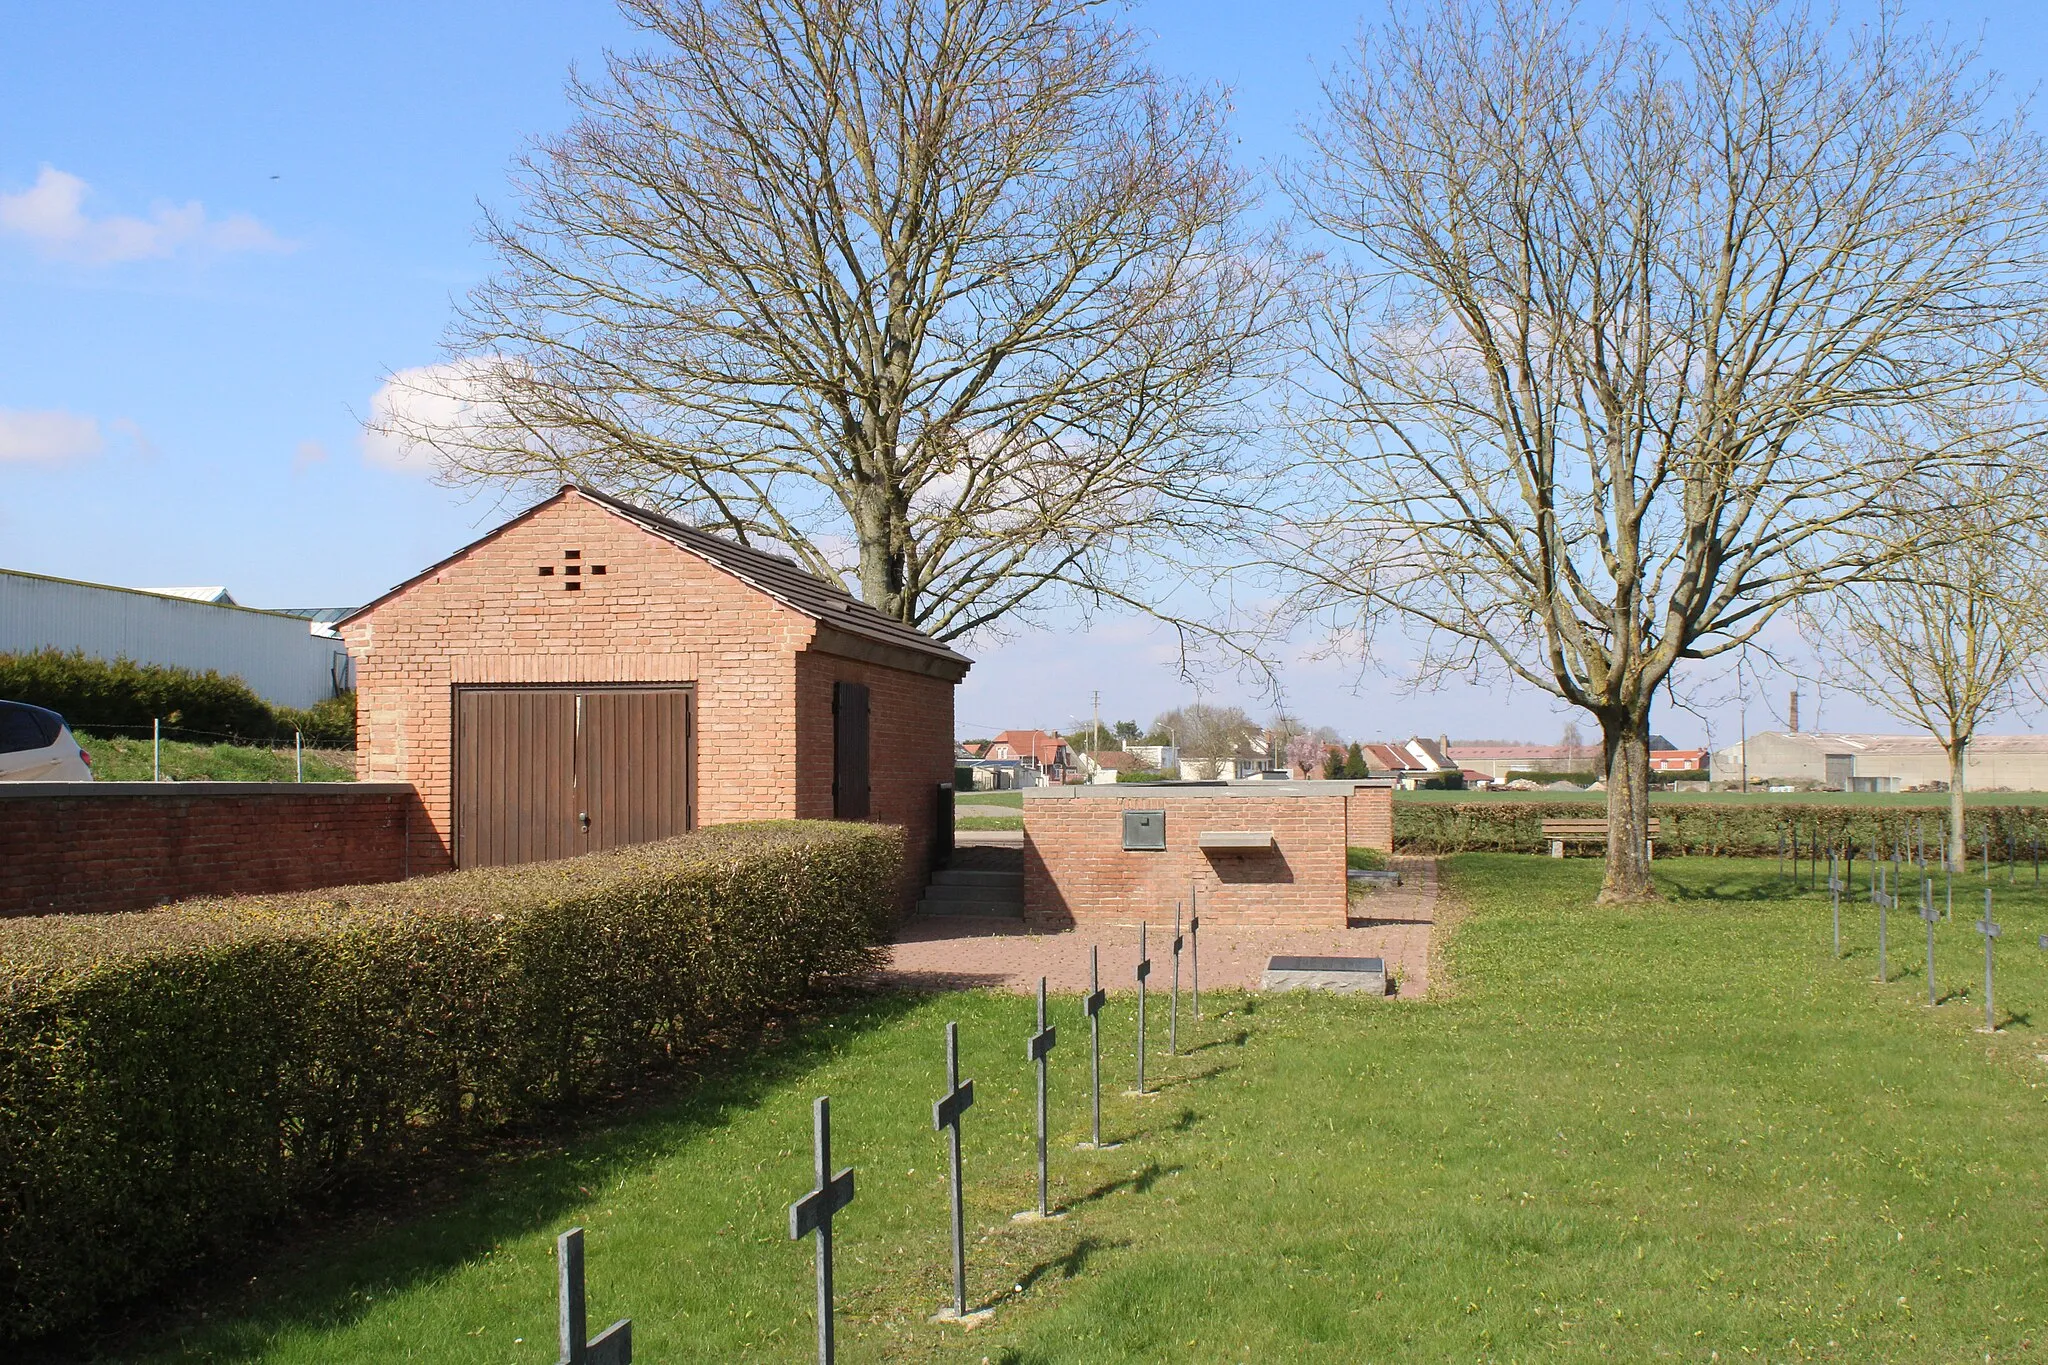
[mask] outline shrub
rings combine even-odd
[[[1942,812],[1933,809],[1842,804],[1656,801],[1650,812],[1660,823],[1658,853],[1715,856],[1776,856],[1780,839],[1796,831],[1802,851],[1816,843],[1853,844],[1858,860],[1869,858],[1872,847],[1909,844],[1922,833],[1932,849]],[[1492,800],[1432,803],[1396,801],[1394,813],[1394,846],[1403,853],[1444,854],[1467,851],[1543,852],[1540,824],[1545,819],[1588,819],[1604,814],[1604,805],[1583,800]],[[1988,806],[1971,808],[1967,831],[1971,849],[1980,849],[1987,832],[2000,850],[2011,837],[2024,855],[2033,836],[2048,833],[2048,807]]]
[[[1352,846],[1347,849],[1347,869],[1377,871],[1386,869],[1388,865],[1387,855],[1379,850],[1364,847]]]
[[[335,1196],[366,1174],[400,1168],[437,1144],[586,1096],[704,1048],[719,1031],[746,1024],[871,967],[889,917],[902,854],[900,834],[889,827],[791,823],[714,828],[677,839],[552,863],[466,871],[390,885],[215,900],[137,914],[51,917],[0,924],[0,1338],[51,1332],[241,1242],[275,1219]]]
[[[74,730],[148,735],[154,721],[162,721],[164,737],[198,741],[227,740],[258,744],[291,743],[294,730],[302,732],[308,746],[325,748],[355,747],[355,694],[325,700],[306,710],[272,707],[238,678],[211,671],[203,672],[120,659],[109,661],[52,649],[22,654],[0,654],[0,697],[47,707],[62,714]]]
[[[281,707],[276,710],[277,723],[276,740],[288,743],[296,730],[307,747],[330,749],[354,749],[356,745],[357,697],[353,690],[335,697],[326,699],[305,710]]]
[[[1150,769],[1120,770],[1116,779],[1118,783],[1156,783],[1175,779],[1177,775]]]

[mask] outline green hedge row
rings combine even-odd
[[[1715,856],[1775,856],[1796,829],[1802,851],[1818,840],[1821,845],[1854,846],[1858,857],[1867,857],[1870,849],[1923,838],[1935,848],[1944,815],[1942,809],[1806,803],[1653,802],[1650,814],[1660,822],[1658,853]],[[1544,819],[1587,819],[1605,816],[1605,804],[1569,798],[1557,801],[1395,802],[1393,839],[1398,852],[1427,855],[1473,851],[1546,852],[1540,826]],[[1994,841],[1993,860],[2003,860],[2010,838],[2025,857],[2035,836],[2048,841],[2048,808],[2028,806],[1972,807],[1967,816],[1966,833],[1971,850],[1980,851],[1987,835]]]
[[[884,940],[902,855],[900,832],[885,826],[784,823],[714,828],[678,839],[553,863],[459,872],[397,884],[195,902],[147,913],[0,921],[0,1338],[44,1335],[148,1289],[211,1254],[234,1248],[283,1215],[336,1197],[355,1178],[399,1168],[435,1145],[586,1096],[705,1048],[721,1032],[788,1008],[873,966]]]
[[[272,707],[235,676],[120,660],[108,661],[54,649],[22,654],[0,654],[0,699],[26,702],[60,712],[75,731],[148,736],[153,721],[162,721],[165,737],[195,741],[291,744],[297,731],[311,748],[355,748],[356,700],[353,692],[323,701],[308,709]]]

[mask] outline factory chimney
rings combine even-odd
[[[1795,689],[1790,692],[1789,709],[1789,730],[1793,733],[1798,733],[1800,728],[1800,699],[1798,691]]]

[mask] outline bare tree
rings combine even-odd
[[[1199,779],[1212,780],[1225,775],[1226,763],[1252,754],[1252,740],[1262,729],[1240,706],[1218,706],[1199,702],[1163,713],[1153,723],[1153,734],[1168,734]]]
[[[1901,489],[1888,506],[1882,533],[1901,548],[1890,572],[1804,604],[1799,613],[1803,631],[1828,664],[1835,686],[1927,730],[1941,746],[1949,764],[1950,824],[1947,856],[1955,866],[1963,862],[1967,754],[1980,729],[2030,696],[2040,700],[2043,662],[2048,659],[2048,543],[2044,543],[2039,459],[2033,456],[2017,463],[1988,464],[1957,491]]]
[[[2048,176],[2040,143],[2016,119],[1999,122],[1970,55],[1901,28],[1890,12],[1870,27],[1842,32],[1768,0],[1688,3],[1647,31],[1603,31],[1544,0],[1444,0],[1366,35],[1354,66],[1328,83],[1329,113],[1293,186],[1308,219],[1347,246],[1317,283],[1305,443],[1321,509],[1291,557],[1306,609],[1355,618],[1367,641],[1384,622],[1402,622],[1420,641],[1422,672],[1500,672],[1581,706],[1600,723],[1610,819],[1603,900],[1654,896],[1645,849],[1650,705],[1676,666],[1740,648],[1787,605],[1865,575],[1900,549],[1863,531],[1894,489],[1960,456],[1936,436],[1935,413],[1972,406],[2023,375],[2039,349]]]
[[[1304,778],[1310,777],[1316,765],[1325,758],[1326,742],[1316,732],[1304,731],[1292,735],[1285,744],[1285,756],[1289,769]]]
[[[878,609],[945,640],[1062,597],[1150,607],[1132,560],[1214,529],[1216,504],[1234,504],[1233,469],[1287,283],[1243,224],[1251,183],[1232,163],[1220,96],[1162,78],[1096,0],[621,0],[651,47],[608,57],[604,78],[571,84],[580,119],[519,161],[516,211],[484,222],[501,269],[470,295],[450,338],[455,360],[415,378],[418,402],[394,402],[388,433],[430,447],[446,479],[497,485],[585,480],[743,538],[780,544],[820,576],[844,577]]]
[[[1579,764],[1584,756],[1585,742],[1579,726],[1575,721],[1568,721],[1563,728],[1559,742],[1559,746],[1568,771],[1579,771]]]

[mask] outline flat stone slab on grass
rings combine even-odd
[[[1358,993],[1384,997],[1387,993],[1387,977],[1383,958],[1376,957],[1320,957],[1276,955],[1270,958],[1261,981],[1261,989],[1269,992],[1302,989],[1322,990],[1340,993]]]
[[[1388,870],[1347,869],[1347,878],[1349,882],[1369,886],[1377,889],[1384,888],[1397,887],[1402,884],[1401,875],[1398,871]]]

